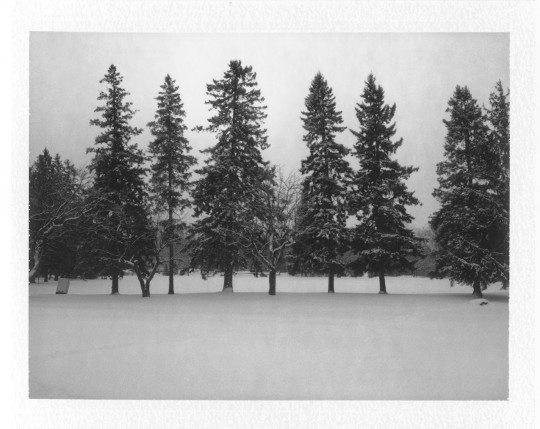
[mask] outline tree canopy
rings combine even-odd
[[[436,233],[436,240],[440,247],[437,262],[438,273],[458,282],[472,285],[474,295],[482,297],[481,287],[490,282],[498,280],[507,272],[501,253],[505,227],[505,207],[500,198],[506,191],[500,180],[504,175],[505,156],[500,149],[496,136],[490,132],[481,109],[467,87],[457,86],[447,108],[450,118],[444,120],[447,130],[445,145],[445,160],[437,165],[439,187],[434,191],[434,195],[441,204],[441,208],[431,217],[431,224]],[[502,194],[496,190],[501,185]]]
[[[309,150],[309,155],[302,163],[301,172],[304,176],[304,190],[303,223],[309,222],[309,228],[302,231],[299,240],[306,243],[310,258],[326,267],[329,275],[329,292],[334,292],[334,275],[336,268],[342,264],[341,257],[347,242],[348,234],[346,226],[348,199],[347,181],[351,172],[350,167],[345,157],[349,151],[345,146],[336,142],[336,136],[346,129],[341,125],[343,121],[341,112],[336,110],[335,95],[325,79],[319,71],[314,78],[310,86],[308,95],[305,100],[306,110],[302,112],[303,127],[306,132],[303,138]]]
[[[86,239],[92,252],[92,256],[98,260],[102,267],[102,273],[112,277],[112,293],[118,293],[118,278],[128,266],[124,261],[138,261],[141,270],[145,270],[143,256],[148,254],[153,247],[148,215],[148,196],[144,179],[146,172],[143,164],[145,160],[142,150],[135,144],[131,143],[132,137],[139,135],[143,130],[129,125],[135,113],[131,103],[124,99],[130,94],[121,87],[123,79],[113,64],[99,83],[105,83],[106,89],[99,94],[98,100],[105,103],[94,110],[101,116],[90,121],[91,125],[99,127],[103,131],[95,138],[95,146],[88,149],[94,156],[89,167],[94,176],[92,197],[100,201],[88,223]]]
[[[167,218],[162,237],[169,250],[167,262],[169,270],[169,294],[174,294],[175,250],[175,245],[179,240],[178,231],[186,227],[185,223],[181,221],[181,216],[191,205],[188,193],[191,186],[190,178],[191,174],[190,168],[196,164],[196,159],[190,153],[191,147],[184,133],[188,127],[184,124],[185,113],[179,92],[179,88],[168,74],[165,79],[157,98],[157,109],[155,115],[155,120],[148,124],[153,138],[149,145],[149,152],[153,162],[151,166],[151,190],[156,208],[166,210]]]
[[[243,66],[240,61],[232,60],[222,78],[207,85],[208,103],[215,114],[209,118],[209,124],[206,128],[198,127],[199,131],[208,131],[215,134],[217,141],[215,145],[204,151],[208,156],[203,167],[196,172],[201,178],[196,181],[193,193],[194,213],[197,218],[193,230],[192,265],[200,268],[203,275],[211,270],[225,271],[224,287],[232,287],[232,274],[235,267],[245,264],[245,260],[235,238],[235,234],[242,226],[242,220],[257,215],[249,211],[252,206],[249,201],[253,199],[254,191],[260,184],[273,176],[273,171],[263,159],[261,151],[268,147],[266,131],[262,126],[266,117],[264,99],[257,87],[256,74],[250,66]]]
[[[353,153],[359,164],[359,168],[354,174],[351,182],[352,186],[351,208],[358,221],[354,229],[353,248],[360,258],[360,263],[366,270],[379,276],[380,282],[380,293],[386,293],[385,274],[395,270],[408,269],[412,270],[414,266],[414,258],[420,255],[421,242],[408,226],[413,218],[407,211],[407,206],[420,204],[406,185],[406,181],[418,168],[402,165],[393,157],[403,142],[403,138],[393,141],[397,126],[392,122],[396,111],[396,105],[385,105],[383,88],[377,84],[374,76],[370,74],[366,80],[361,102],[356,105],[355,111],[360,127],[358,131],[350,130],[356,138]]]

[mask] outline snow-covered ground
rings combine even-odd
[[[457,285],[450,289],[448,281],[409,277],[391,277],[387,279],[388,296],[378,295],[378,278],[336,278],[336,294],[279,292],[326,292],[326,278],[295,278],[283,274],[277,277],[277,296],[270,296],[265,293],[189,293],[221,291],[223,277],[215,276],[204,282],[198,275],[176,277],[177,295],[167,296],[168,278],[159,275],[152,284],[152,297],[143,299],[134,276],[126,276],[120,283],[120,296],[110,296],[110,282],[106,280],[71,280],[69,295],[55,295],[56,282],[31,285],[29,310],[30,398],[166,399],[444,399],[457,400],[480,399],[506,399],[508,395],[508,291],[500,291],[500,284],[492,285],[484,293],[490,304],[482,306],[471,304],[471,288]],[[234,279],[235,291],[267,291],[268,279],[239,274]]]

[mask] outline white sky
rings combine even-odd
[[[445,109],[456,85],[467,85],[478,102],[485,105],[496,81],[500,79],[506,89],[509,83],[509,37],[507,33],[406,33],[264,34],[159,34],[31,32],[30,39],[30,159],[31,164],[44,147],[81,167],[89,163],[91,157],[85,153],[101,130],[89,126],[89,120],[97,116],[93,111],[99,104],[97,97],[103,86],[98,83],[112,63],[124,77],[123,87],[132,94],[128,98],[139,111],[135,116],[133,124],[144,128],[153,118],[156,105],[155,98],[166,74],[170,74],[178,83],[186,114],[186,126],[206,125],[209,116],[205,84],[222,77],[230,60],[239,59],[246,65],[253,65],[262,94],[266,99],[268,118],[266,122],[270,146],[263,154],[266,159],[283,166],[284,171],[298,171],[301,160],[307,155],[300,116],[310,83],[317,71],[321,71],[334,91],[338,109],[343,112],[344,126],[358,129],[354,108],[359,101],[367,75],[372,72],[384,89],[387,104],[396,103],[397,138],[404,137],[404,143],[396,155],[402,164],[421,167],[407,183],[424,205],[409,208],[415,219],[413,226],[423,227],[438,206],[431,194],[436,184],[436,163],[442,160],[445,129],[442,119],[446,117]],[[213,135],[189,132],[187,136],[199,160],[204,158],[197,152],[214,142]],[[354,142],[352,134],[347,130],[336,139],[351,149]],[[147,130],[135,140],[143,149],[147,147],[151,134]]]

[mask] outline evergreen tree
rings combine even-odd
[[[302,161],[301,173],[305,176],[304,181],[306,205],[304,214],[304,223],[307,219],[312,223],[299,239],[307,244],[310,250],[310,257],[316,262],[323,265],[328,273],[328,293],[334,293],[334,275],[341,262],[341,257],[345,249],[348,234],[346,227],[348,194],[347,185],[350,168],[345,158],[349,150],[335,141],[336,134],[342,132],[346,128],[339,125],[343,122],[341,112],[337,111],[334,93],[320,72],[314,78],[310,86],[308,95],[305,100],[306,111],[302,112],[302,119],[306,133],[303,138],[309,150],[308,158]]]
[[[185,113],[179,92],[174,80],[167,75],[157,98],[158,105],[154,120],[148,124],[154,139],[149,145],[149,151],[153,159],[151,185],[151,190],[156,197],[158,207],[166,206],[168,218],[162,240],[168,244],[169,294],[174,294],[175,244],[178,240],[177,231],[186,225],[174,220],[174,212],[181,213],[190,206],[190,202],[186,195],[191,174],[189,170],[196,162],[195,158],[189,154],[191,148],[183,132],[188,128],[184,124]]]
[[[357,103],[355,110],[360,127],[358,131],[350,130],[357,139],[354,145],[354,154],[359,162],[359,170],[355,172],[352,182],[354,195],[352,207],[358,221],[354,231],[353,247],[360,258],[360,262],[368,272],[379,276],[380,294],[386,294],[385,274],[393,270],[412,270],[414,266],[414,258],[420,255],[421,242],[407,225],[412,221],[412,216],[407,213],[407,206],[420,204],[412,192],[408,191],[405,182],[418,168],[401,166],[397,160],[391,158],[402,144],[404,140],[391,141],[397,130],[393,121],[396,105],[390,106],[384,103],[384,89],[376,84],[375,78],[371,73],[366,80],[361,103]]]
[[[504,91],[502,84],[499,80],[495,86],[495,91],[490,94],[490,108],[485,112],[489,128],[490,150],[494,155],[490,158],[493,162],[486,170],[486,177],[492,184],[489,198],[494,198],[499,206],[498,215],[496,219],[497,225],[497,243],[494,249],[494,257],[498,259],[502,265],[501,274],[501,280],[505,289],[508,287],[509,277],[509,271],[510,207],[510,141],[509,120],[510,112],[509,93]]]
[[[73,275],[77,262],[77,248],[79,239],[78,228],[78,223],[87,207],[84,203],[84,196],[85,182],[83,176],[77,171],[69,160],[63,161],[58,154],[53,158],[46,148],[30,169],[29,180],[29,244],[30,282],[34,282],[36,276],[42,276],[46,282],[51,274],[57,280],[60,275]]]
[[[453,95],[448,104],[449,120],[444,120],[447,130],[445,146],[445,160],[437,165],[439,187],[433,193],[442,206],[431,218],[431,224],[436,234],[436,240],[440,248],[437,258],[437,270],[439,274],[446,276],[455,281],[473,286],[473,294],[478,297],[482,296],[481,288],[490,282],[501,278],[504,268],[499,258],[494,257],[493,250],[497,246],[500,236],[498,219],[501,213],[498,199],[493,197],[493,181],[489,180],[490,171],[497,162],[498,155],[491,140],[480,108],[467,87],[457,86]]]
[[[145,170],[143,166],[144,158],[142,151],[134,144],[130,144],[131,138],[140,134],[143,130],[129,125],[135,113],[131,103],[124,100],[130,94],[120,86],[123,80],[115,66],[111,65],[100,83],[106,83],[107,89],[99,94],[98,99],[105,103],[94,110],[102,117],[91,120],[90,124],[102,128],[102,133],[95,138],[95,147],[86,150],[95,154],[89,169],[94,174],[93,197],[99,200],[89,226],[87,240],[93,255],[102,266],[101,274],[109,275],[112,280],[112,294],[118,294],[118,280],[128,266],[123,260],[137,260],[141,265],[140,269],[144,271],[142,255],[148,254],[153,246],[147,210],[147,195],[144,182]]]
[[[209,124],[205,129],[199,128],[216,134],[217,142],[214,146],[202,152],[210,155],[204,166],[196,172],[200,175],[193,192],[194,213],[198,220],[194,223],[192,243],[192,266],[199,266],[203,276],[211,270],[224,271],[224,288],[231,287],[234,268],[244,264],[243,256],[235,238],[235,232],[241,230],[243,222],[257,214],[248,212],[253,204],[248,204],[253,198],[253,191],[260,184],[272,177],[273,172],[262,159],[261,150],[268,147],[266,131],[263,127],[263,122],[266,117],[263,97],[257,88],[256,75],[250,66],[243,67],[241,61],[231,61],[222,79],[207,85],[208,103],[216,113],[209,120]]]

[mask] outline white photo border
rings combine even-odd
[[[535,133],[533,87],[535,71],[535,3],[526,1],[425,2],[403,1],[372,2],[242,1],[63,1],[44,0],[12,3],[12,81],[11,203],[12,231],[11,254],[12,278],[10,287],[12,330],[9,346],[15,366],[10,394],[16,427],[86,428],[113,427],[146,428],[173,427],[266,428],[411,427],[415,428],[498,427],[532,427],[534,400],[534,283],[530,279],[537,277],[534,261],[534,201]],[[247,33],[438,32],[504,32],[510,34],[511,145],[511,274],[510,323],[510,397],[508,401],[178,401],[28,400],[28,332],[27,237],[28,220],[29,76],[29,36],[32,31],[172,33]]]

